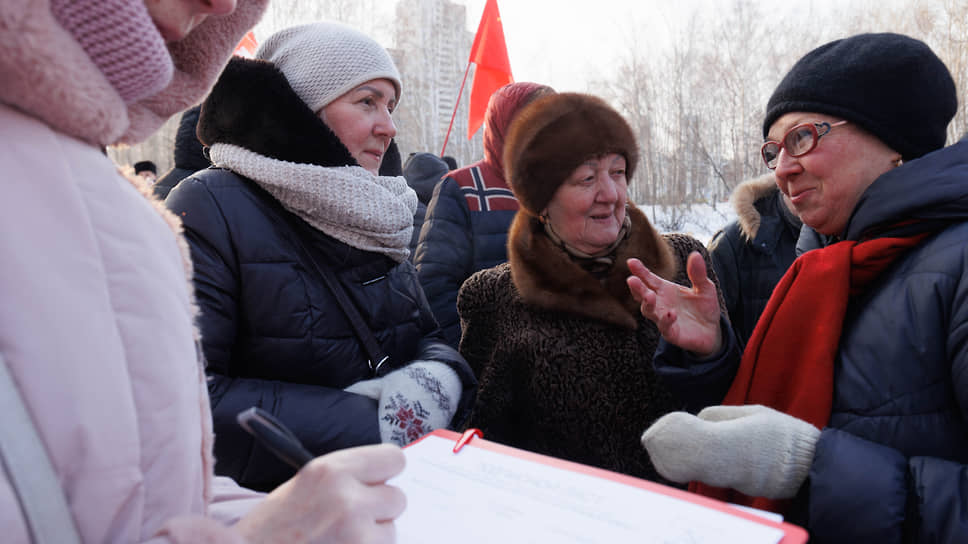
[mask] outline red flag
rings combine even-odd
[[[238,45],[234,53],[236,55],[251,58],[253,57],[258,46],[256,40],[252,31],[247,32]]]
[[[472,138],[483,122],[489,98],[499,88],[513,81],[501,19],[496,0],[487,0],[477,32],[471,49],[469,61],[475,63],[476,67],[469,102],[468,139]]]

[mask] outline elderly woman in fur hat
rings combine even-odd
[[[638,442],[637,427],[679,407],[650,367],[659,335],[655,326],[641,316],[626,283],[628,258],[636,256],[668,280],[689,285],[685,270],[686,257],[695,250],[707,257],[703,244],[687,235],[661,235],[638,208],[628,200],[627,189],[638,159],[638,146],[629,124],[600,98],[582,94],[566,93],[539,98],[520,113],[509,129],[504,158],[510,185],[521,206],[508,235],[509,262],[477,273],[465,282],[457,299],[463,330],[460,348],[480,379],[480,391],[470,425],[482,429],[487,438],[533,451],[654,480],[658,476]]]
[[[695,415],[673,412],[645,431],[642,441],[662,475],[679,482],[693,481],[696,492],[785,513],[788,519],[808,526],[812,542],[968,542],[968,388],[968,141],[944,148],[948,124],[957,110],[956,87],[946,66],[924,42],[905,36],[887,33],[859,35],[821,45],[800,59],[772,93],[763,125],[762,158],[804,222],[798,246],[808,248],[780,281],[742,354],[715,302],[712,286],[700,281],[688,292],[657,277],[636,262],[629,280],[645,314],[656,321],[669,345],[656,360],[657,369],[690,393],[696,407],[712,404]],[[704,261],[695,255],[690,261],[691,277],[700,278]]]
[[[257,489],[271,488],[288,478],[293,471],[251,440],[235,421],[237,413],[258,405],[283,421],[314,455],[356,445],[389,442],[404,445],[429,431],[466,421],[477,383],[459,352],[440,341],[440,332],[407,257],[417,197],[404,178],[377,175],[396,130],[391,116],[401,94],[400,76],[388,53],[374,40],[349,27],[327,22],[287,28],[267,38],[252,60],[238,59],[231,62],[202,106],[198,132],[215,166],[183,180],[165,200],[168,207],[182,217],[195,265],[194,280],[215,425],[216,471]]]

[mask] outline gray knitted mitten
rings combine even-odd
[[[775,499],[791,498],[796,494],[809,472],[820,431],[809,423],[762,405],[743,406],[715,406],[704,409],[696,416],[683,412],[673,412],[662,417],[646,430],[641,439],[657,471],[667,479],[677,482],[699,481],[709,485],[734,489],[747,495]]]

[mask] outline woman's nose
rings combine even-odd
[[[384,111],[374,127],[374,134],[381,136],[386,136],[389,138],[394,138],[397,132],[392,116],[389,111],[385,110]]]
[[[618,190],[616,181],[613,180],[608,170],[603,170],[598,175],[599,190],[597,196],[598,200],[602,202],[614,202],[618,197]]]
[[[784,177],[789,174],[800,171],[802,168],[798,158],[791,156],[785,149],[781,149],[777,158],[777,162],[774,170],[775,174],[778,179]]]

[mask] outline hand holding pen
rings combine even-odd
[[[328,544],[347,543],[390,543],[396,541],[393,521],[404,511],[406,500],[399,488],[387,485],[386,481],[402,471],[405,461],[402,451],[396,446],[386,444],[345,449],[314,458],[291,432],[270,414],[257,408],[252,408],[239,415],[240,424],[282,460],[300,470],[294,477],[271,492],[264,502],[236,524],[236,528],[251,542],[316,542]]]

